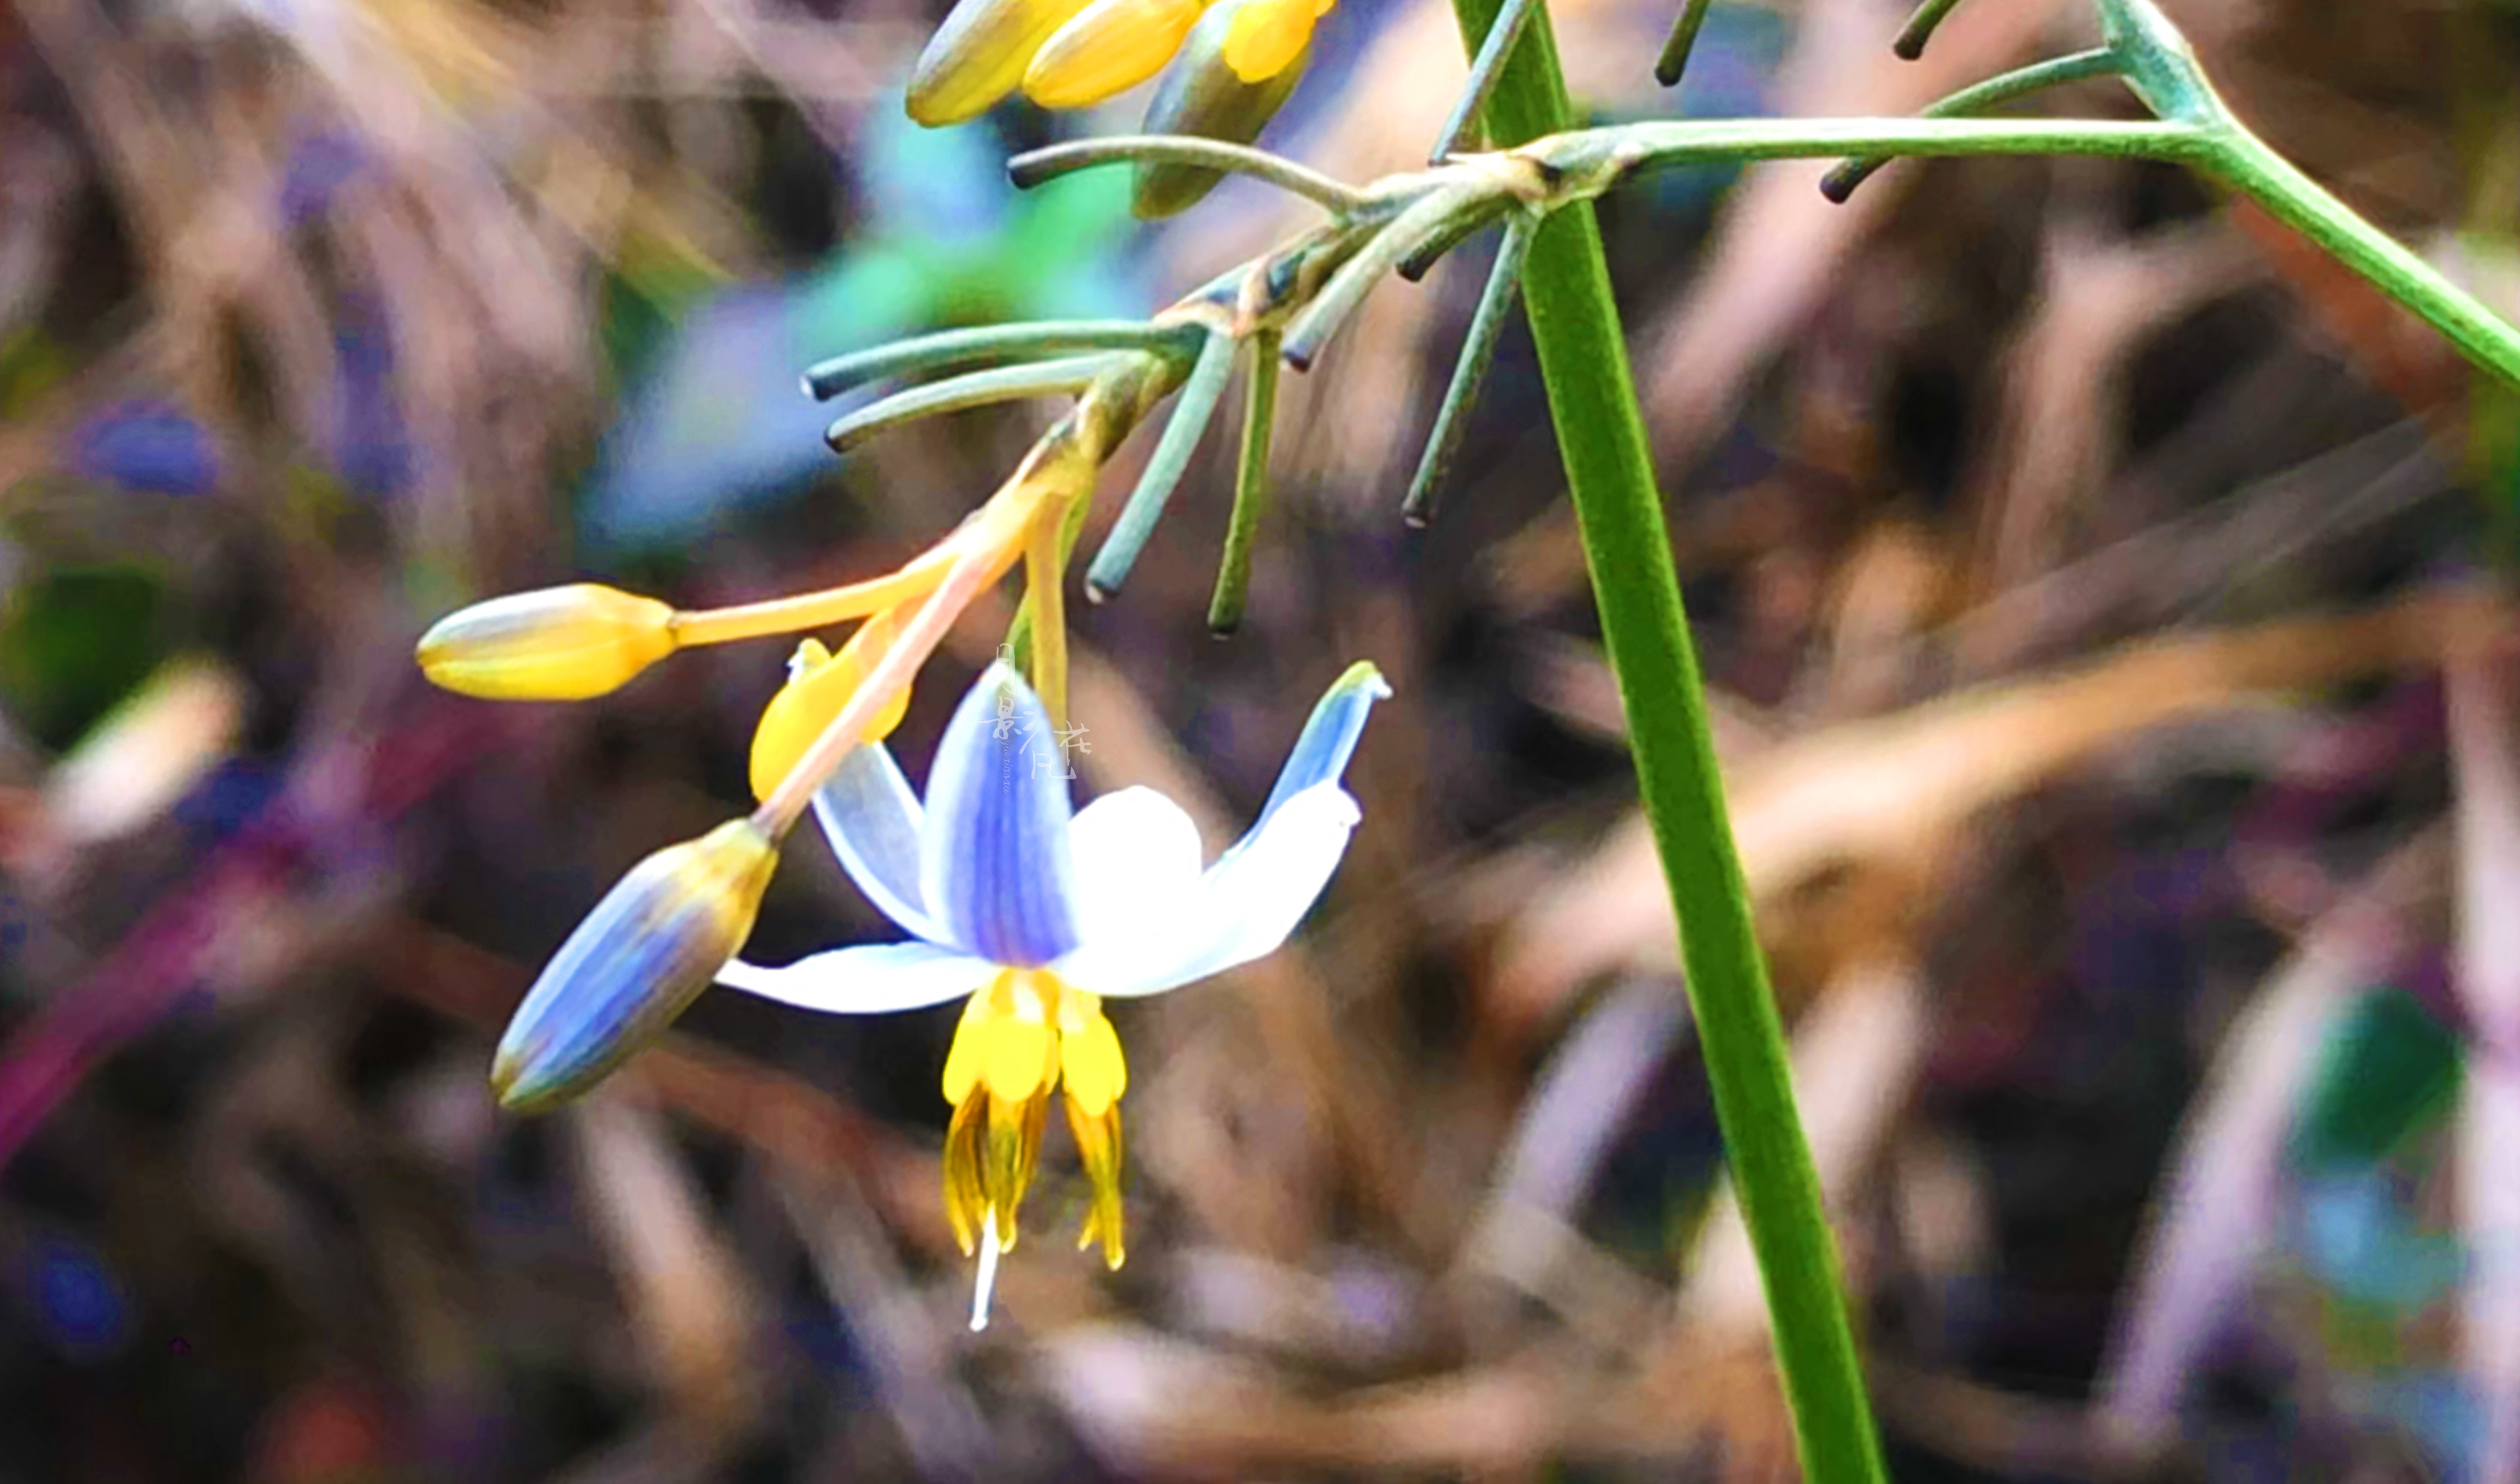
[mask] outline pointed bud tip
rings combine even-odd
[[[1393,693],[1385,678],[1372,660],[1359,660],[1350,666],[1331,687],[1334,693],[1343,693],[1361,690],[1376,699],[1389,699]]]
[[[708,984],[748,934],[776,862],[776,844],[749,817],[724,823],[706,835],[660,849],[633,868],[575,928],[531,985],[502,1037],[489,1081],[503,1110],[523,1114],[544,1112],[581,1095],[666,1028]]]

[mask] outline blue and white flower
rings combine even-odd
[[[1120,1098],[1126,1065],[1102,1001],[1160,994],[1262,957],[1282,944],[1327,886],[1360,815],[1339,781],[1373,702],[1390,693],[1372,664],[1351,666],[1318,703],[1251,831],[1205,868],[1195,826],[1177,804],[1146,787],[1110,792],[1072,814],[1057,735],[1033,691],[1006,664],[993,665],[959,705],[940,742],[923,807],[882,743],[856,749],[816,798],[817,815],[845,870],[913,942],[840,948],[779,968],[730,962],[718,982],[798,1007],[841,1013],[895,1012],[968,998],[942,1075],[952,1113],[944,1158],[947,1211],[965,1251],[980,1257],[972,1325],[983,1325],[998,1256],[1016,1240],[1016,1210],[1030,1178],[1053,1093],[1059,1092],[1095,1195],[1079,1245],[1100,1241],[1111,1267],[1122,1261]]]

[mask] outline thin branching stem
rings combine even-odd
[[[1945,118],[1978,113],[2040,90],[2102,76],[2117,75],[2124,66],[2114,49],[2099,48],[2011,70],[1948,96],[1922,110],[1923,118]],[[1848,159],[1822,180],[1821,191],[1831,201],[1843,203],[1864,181],[1889,161],[1887,157],[1877,155]]]
[[[1099,603],[1120,588],[1158,522],[1211,420],[1230,380],[1237,344],[1230,335],[1215,333],[1207,337],[1146,468],[1114,526],[1088,569],[1085,588],[1089,599]]]
[[[905,374],[942,371],[960,366],[1007,359],[1028,359],[1068,352],[1149,349],[1182,343],[1195,332],[1179,325],[1152,324],[1142,321],[1051,321],[961,329],[912,338],[830,359],[808,369],[801,380],[806,393],[817,400],[828,400],[858,384]]]
[[[1148,162],[1184,164],[1249,175],[1313,201],[1335,213],[1353,214],[1369,202],[1363,192],[1278,155],[1246,146],[1186,136],[1118,136],[1061,143],[1015,156],[1008,163],[1009,177],[1018,189],[1027,189],[1079,170],[1114,164]]]
[[[1895,54],[1904,60],[1914,61],[1920,58],[1932,34],[1958,4],[1959,0],[1922,0],[1892,44]]]
[[[1448,222],[1472,203],[1468,191],[1459,187],[1431,192],[1405,209],[1333,274],[1308,306],[1286,328],[1282,354],[1288,365],[1299,372],[1309,370],[1325,344],[1378,283],[1418,250],[1444,235]]]
[[[1504,0],[1497,17],[1471,62],[1465,86],[1441,129],[1429,157],[1438,163],[1456,152],[1478,123],[1479,116],[1493,91],[1498,74],[1508,52],[1518,40],[1537,0]]]
[[[1401,512],[1405,524],[1421,529],[1431,521],[1434,501],[1456,456],[1505,325],[1512,313],[1529,246],[1540,219],[1520,213],[1509,220],[1500,242],[1496,257]]]
[[[1252,336],[1246,398],[1233,509],[1208,617],[1211,634],[1227,639],[1239,628],[1246,601],[1252,547],[1269,493],[1269,452],[1275,418],[1281,360],[1279,334],[1265,329]]]
[[[1082,392],[1110,367],[1110,352],[968,373],[896,393],[837,419],[827,428],[826,441],[834,452],[845,452],[887,431],[926,418],[1030,397]]]
[[[1677,85],[1681,81],[1712,0],[1684,0],[1684,4],[1654,67],[1654,75],[1660,85],[1667,88]]]

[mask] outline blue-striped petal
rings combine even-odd
[[[1339,780],[1354,750],[1373,703],[1392,695],[1388,685],[1372,662],[1361,660],[1350,666],[1317,703],[1250,832],[1226,853],[1230,857],[1254,840],[1285,802],[1322,784]]]
[[[960,952],[923,943],[854,946],[813,955],[783,967],[767,967],[735,959],[719,968],[716,983],[803,1009],[838,1013],[881,1013],[928,1007],[965,997],[988,982],[997,971],[994,966]]]
[[[1037,967],[1059,958],[1077,946],[1068,830],[1071,814],[1063,750],[1039,700],[1013,668],[994,663],[957,708],[939,744],[927,790],[921,839],[921,889],[936,939],[1004,966]]]
[[[850,751],[812,800],[816,818],[844,870],[875,906],[905,930],[922,939],[934,940],[939,934],[926,911],[919,877],[922,807],[885,744],[871,742]]]

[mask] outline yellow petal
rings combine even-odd
[[[1238,77],[1249,84],[1277,75],[1303,55],[1316,20],[1315,0],[1253,0],[1235,15],[1223,49],[1224,60]]]
[[[943,1160],[944,1198],[948,1217],[963,1254],[972,1255],[987,1205],[980,1152],[985,1103],[976,1098],[958,1102],[948,1130]]]
[[[1034,1171],[1047,1117],[1048,1097],[1034,1097],[1016,1104],[992,1096],[987,1100],[984,1179],[988,1210],[995,1212],[1001,1247],[1012,1252],[1017,1241],[1017,1211]]]
[[[945,1100],[959,1110],[969,1099],[979,1079],[982,1063],[981,1056],[990,1016],[989,1002],[994,991],[994,986],[970,997],[958,1024],[943,1071],[942,1088]]]
[[[1041,44],[1083,8],[1087,0],[960,0],[916,62],[906,97],[907,112],[915,121],[933,127],[974,118],[1015,89]]]
[[[1098,1117],[1107,1112],[1126,1088],[1126,1068],[1121,1045],[1108,1019],[1096,1009],[1087,1015],[1082,1028],[1061,1036],[1061,1070],[1068,1095],[1087,1115]]]
[[[1045,42],[1024,74],[1023,91],[1037,104],[1048,109],[1078,109],[1105,100],[1155,75],[1172,58],[1204,8],[1202,0],[1095,0]]]
[[[1120,1177],[1123,1161],[1121,1122],[1116,1108],[1098,1116],[1084,1112],[1072,1096],[1064,1100],[1066,1115],[1092,1192],[1092,1203],[1080,1234],[1079,1248],[1101,1241],[1108,1268],[1118,1269],[1125,1259]]]
[[[750,781],[757,798],[767,798],[842,709],[898,635],[902,611],[896,607],[869,618],[835,655],[827,655],[818,641],[804,640],[791,666],[794,674],[764,710],[754,738],[749,762]],[[907,686],[871,722],[862,741],[881,741],[900,724],[910,699]]]
[[[1047,1090],[1046,1085],[1056,1076],[1056,1035],[1047,1024],[994,1016],[986,1027],[980,1055],[980,1081],[994,1097],[1014,1103]]]

